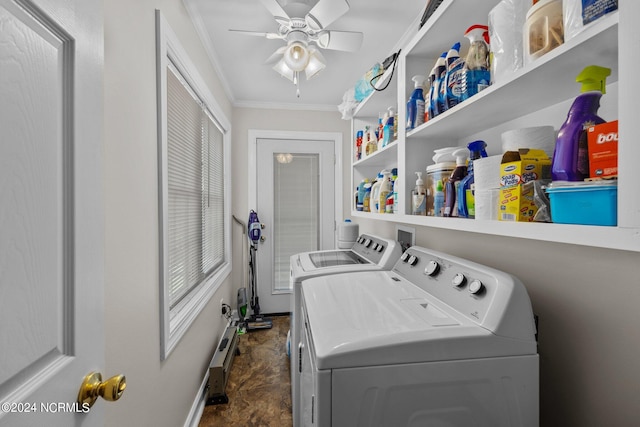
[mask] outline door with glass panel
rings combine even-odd
[[[260,139],[256,143],[257,210],[260,220],[265,226],[262,232],[263,240],[258,246],[256,268],[257,286],[261,313],[280,313],[290,311],[290,256],[302,252],[334,248],[335,212],[335,188],[334,141],[274,139]]]

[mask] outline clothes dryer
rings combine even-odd
[[[292,256],[290,260],[290,281],[293,293],[291,304],[290,338],[292,343],[290,355],[291,371],[292,413],[294,427],[301,426],[300,420],[299,383],[299,357],[300,353],[296,343],[300,343],[301,317],[298,312],[300,308],[300,286],[303,280],[314,277],[327,276],[349,272],[390,270],[398,260],[402,253],[401,246],[397,241],[367,234],[361,234],[351,249],[343,250],[329,250],[301,253]]]
[[[533,312],[526,289],[517,278],[489,267],[425,248],[411,247],[390,271],[350,273],[303,280],[301,310],[304,323],[300,344],[301,351],[300,376],[301,424],[307,426],[469,426],[488,427],[537,426],[539,421],[539,364]]]

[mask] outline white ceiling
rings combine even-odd
[[[285,40],[273,40],[230,32],[229,29],[246,30],[264,32],[276,32],[279,26],[260,0],[183,0],[229,96],[235,106],[256,106],[288,108],[305,108],[337,111],[337,105],[341,103],[343,95],[376,62],[381,62],[395,51],[405,33],[415,33],[427,0],[348,0],[350,10],[326,28],[330,30],[355,31],[364,33],[363,45],[358,52],[352,53],[330,50],[321,50],[328,66],[315,77],[308,81],[302,77],[300,84],[300,98],[296,97],[295,85],[275,71],[265,61],[280,47],[285,45]],[[293,15],[291,0],[278,0],[288,13]],[[293,0],[308,3],[310,0]]]

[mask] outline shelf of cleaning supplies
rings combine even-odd
[[[407,133],[407,138],[411,139],[429,137],[461,138],[539,110],[574,97],[579,90],[579,86],[575,81],[575,77],[586,65],[595,64],[610,67],[613,72],[606,82],[611,83],[618,81],[618,11],[603,18],[572,39],[514,73],[510,79],[491,86],[471,98]]]
[[[389,67],[376,82],[373,86],[377,89],[380,89],[389,83],[386,89],[379,91],[374,91],[362,101],[354,111],[354,117],[368,117],[377,119],[380,113],[385,111],[390,107],[396,108],[397,102],[397,85],[389,81],[392,77],[393,69]]]
[[[350,216],[384,221],[458,231],[499,236],[596,247],[640,252],[640,233],[617,227],[573,225],[545,223],[504,222],[499,221],[417,216],[413,215],[386,214],[352,211]]]
[[[353,163],[354,167],[366,166],[367,167],[381,167],[383,168],[393,164],[397,164],[398,141],[396,140],[384,147],[364,158]]]

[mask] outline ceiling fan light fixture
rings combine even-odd
[[[309,61],[305,70],[306,79],[308,80],[316,76],[319,72],[323,70],[326,66],[325,60],[322,54],[316,49],[312,47],[310,50],[310,54]]]
[[[295,72],[290,68],[287,65],[285,61],[284,57],[273,66],[273,70],[277,72],[282,76],[287,78],[288,79],[292,82],[294,81]]]
[[[291,70],[300,72],[304,70],[307,65],[309,61],[309,49],[304,43],[300,42],[291,42],[288,46],[284,54],[283,58],[286,64]]]

